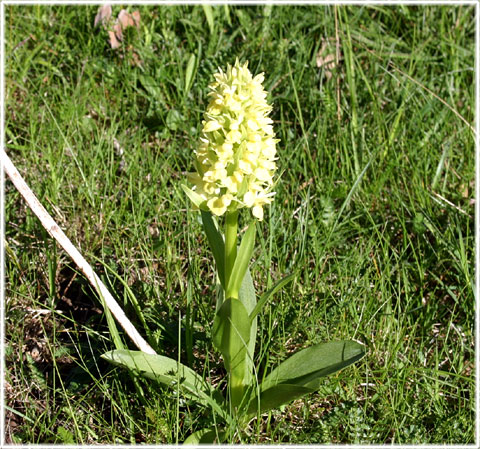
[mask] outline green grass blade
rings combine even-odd
[[[107,264],[100,259],[93,255],[91,257],[101,263],[104,268],[108,271],[123,285],[137,316],[140,320],[145,331],[150,338],[151,331],[148,325],[144,316],[142,308],[139,303],[135,295],[126,281],[114,270]]]
[[[196,58],[194,54],[191,54],[191,55],[187,64],[187,66],[185,76],[185,85],[184,96],[186,97],[191,88],[192,82],[193,82],[194,72],[196,64]]]
[[[270,289],[261,296],[252,312],[250,314],[250,319],[254,319],[260,312],[262,308],[269,298],[280,290],[286,285],[290,282],[294,280],[298,273],[293,273],[281,279]]]
[[[208,4],[202,4],[203,9],[209,26],[210,32],[210,34],[213,34],[215,25],[212,6]]]

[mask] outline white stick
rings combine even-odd
[[[1,162],[5,171],[15,186],[26,201],[28,205],[41,222],[44,227],[48,232],[70,256],[93,286],[104,300],[107,306],[137,347],[142,351],[149,354],[157,354],[137,331],[96,273],[48,213],[28,186],[20,174],[3,149],[0,149]]]

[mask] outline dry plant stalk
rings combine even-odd
[[[142,351],[149,354],[156,354],[152,347],[145,341],[127,317],[122,309],[110,293],[107,288],[89,264],[49,214],[26,183],[4,150],[0,148],[0,157],[3,168],[32,211],[39,219],[41,223],[50,235],[54,238],[73,260],[81,271],[93,286],[104,301],[106,305],[116,319],[126,332],[136,346]]]

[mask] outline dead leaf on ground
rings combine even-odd
[[[125,9],[122,9],[118,15],[117,19],[113,27],[113,33],[109,30],[110,43],[113,49],[118,48],[120,45],[119,41],[123,41],[123,30],[129,27],[134,27],[139,28],[140,24],[140,14],[138,10],[134,11],[132,14],[128,13]]]
[[[116,33],[113,31],[109,30],[108,32],[109,38],[109,42],[112,49],[117,49],[121,45],[119,41],[116,36]]]
[[[336,68],[337,64],[336,51],[336,42],[334,38],[322,38],[321,40],[322,44],[316,56],[316,64],[318,68],[323,68],[327,80],[329,80],[333,77],[332,71]],[[338,63],[342,58],[340,54]]]
[[[130,52],[131,59],[130,60],[131,64],[139,67],[142,65],[142,61],[138,54],[135,52],[132,46],[129,46],[128,49]]]
[[[123,39],[123,31],[129,27],[135,27],[138,29],[140,25],[140,13],[138,10],[134,11],[130,14],[127,10],[123,9],[120,11],[114,23],[110,20],[112,17],[112,7],[108,3],[100,7],[94,21],[94,27],[98,27],[101,23],[108,34],[108,40],[112,49],[116,49],[120,47]]]
[[[95,18],[94,25],[95,29],[101,22],[106,27],[106,23],[110,20],[112,14],[112,10],[111,5],[107,4],[103,4],[105,5],[100,6],[97,14]]]
[[[117,19],[118,21],[121,25],[123,29],[124,29],[130,26],[134,26],[138,28],[140,24],[140,14],[138,10],[135,11],[130,14],[124,9],[122,9],[119,14]]]

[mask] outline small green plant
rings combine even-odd
[[[254,363],[255,342],[257,333],[257,317],[268,300],[285,285],[294,279],[295,273],[287,275],[257,299],[249,267],[254,247],[257,222],[264,219],[263,207],[273,201],[274,174],[276,169],[276,140],[271,120],[268,115],[272,108],[267,102],[263,84],[263,73],[253,78],[246,64],[242,65],[237,60],[234,66],[215,74],[215,80],[210,86],[210,100],[203,123],[201,142],[196,153],[196,173],[188,175],[194,189],[182,186],[196,208],[200,210],[203,226],[215,260],[218,280],[215,317],[212,331],[213,345],[221,353],[228,375],[228,385],[226,397],[198,374],[178,361],[165,356],[121,349],[108,352],[102,356],[111,363],[121,366],[180,390],[188,397],[210,408],[225,421],[223,430],[208,428],[195,432],[185,442],[190,444],[228,441],[236,431],[241,430],[251,418],[318,390],[322,378],[354,363],[364,356],[364,346],[353,341],[337,341],[318,344],[299,351],[260,379]],[[241,209],[251,209],[251,221],[238,245],[238,222]],[[224,234],[220,230],[216,217],[224,217]]]

